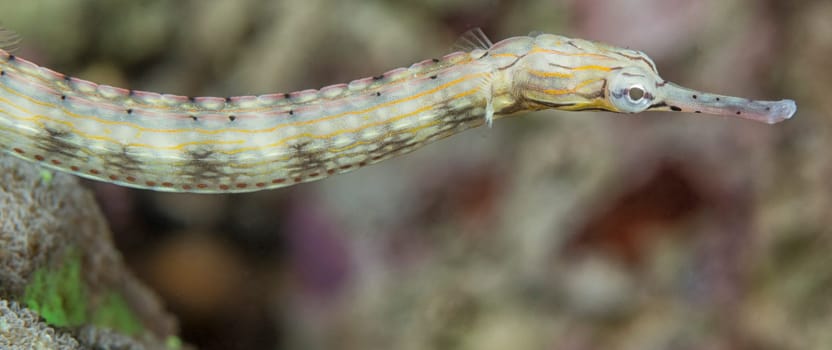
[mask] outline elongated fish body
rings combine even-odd
[[[4,151],[47,167],[98,180],[131,187],[178,192],[244,192],[287,186],[353,170],[415,149],[437,140],[518,112],[552,108],[566,110],[603,110],[629,114],[650,110],[694,112],[733,116],[773,123],[789,118],[797,111],[793,101],[755,101],[688,90],[660,79],[654,63],[643,53],[588,41],[546,34],[510,38],[492,45],[478,30],[463,37],[471,48],[375,76],[313,90],[255,96],[221,97],[188,97],[130,90],[92,83],[60,74],[0,50],[0,144]]]

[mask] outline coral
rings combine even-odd
[[[21,306],[19,303],[0,300],[0,348],[9,350],[38,349],[83,349],[77,340],[76,340],[68,334],[57,332],[45,323],[40,321],[38,314]]]
[[[0,228],[0,347],[73,349],[77,348],[162,349],[182,347],[176,340],[176,321],[164,311],[156,297],[129,272],[112,243],[110,232],[91,194],[80,186],[76,177],[63,174],[43,177],[43,168],[3,154],[0,159]]]

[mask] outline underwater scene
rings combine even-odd
[[[832,114],[832,2],[820,0],[584,1],[206,0],[33,0],[0,2],[0,272],[0,349],[461,349],[611,349],[829,349],[832,341]]]

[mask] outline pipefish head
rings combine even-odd
[[[701,113],[713,115],[737,117],[771,124],[780,122],[790,118],[795,114],[797,108],[795,102],[791,100],[769,101],[760,101],[737,97],[707,93],[682,87],[664,80],[655,73],[625,66],[620,72],[609,79],[608,90],[608,100],[612,111],[626,113],[636,113],[644,111],[663,111]]]
[[[685,88],[666,81],[660,77],[653,61],[645,54],[639,51],[614,47],[599,43],[550,35],[541,35],[535,39],[534,45],[521,66],[526,76],[522,80],[521,98],[534,108],[553,108],[576,111],[585,110],[602,110],[620,113],[639,113],[645,111],[664,111],[698,113],[736,117],[769,123],[776,123],[792,117],[796,111],[796,103],[791,100],[769,101],[757,101],[744,98],[712,94]]]

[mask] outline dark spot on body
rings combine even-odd
[[[436,79],[439,77],[437,75],[434,75],[430,76],[430,79]]]
[[[214,151],[211,147],[206,146],[201,149],[187,152],[187,160],[184,166],[180,170],[181,174],[195,180],[215,180],[212,182],[218,182],[219,180],[228,176],[224,169],[225,163],[215,158]]]
[[[435,107],[436,113],[442,116],[442,123],[434,133],[426,137],[425,140],[433,140],[446,137],[468,128],[480,125],[484,122],[481,114],[477,114],[477,109],[471,105],[462,105],[454,104],[452,98],[442,102]],[[396,146],[405,146],[403,147],[394,147],[394,152],[404,152],[413,148],[401,139],[395,142],[400,143]],[[512,106],[508,106],[505,110],[511,110]]]
[[[61,95],[60,98],[63,102],[64,101],[67,99],[67,96],[65,95]]]
[[[46,125],[43,130],[47,134],[42,136],[37,136],[35,147],[47,154],[54,155],[60,155],[67,159],[71,159],[76,160],[80,163],[86,162],[86,159],[78,155],[80,147],[73,138],[73,134],[68,131],[55,128]]]
[[[225,97],[225,102],[227,103],[231,103],[232,101],[232,97]]]
[[[656,103],[647,108],[650,109],[658,108],[665,107],[668,105],[664,102],[659,102],[661,103]]]
[[[289,99],[291,98],[291,94],[289,93],[284,93],[284,97],[285,99]]]
[[[195,103],[195,97],[189,96],[188,99],[189,102],[191,103]]]
[[[696,95],[692,95],[693,100],[694,99],[697,99],[699,97]]]
[[[2,70],[0,70],[0,76],[5,76],[6,72]]]
[[[611,112],[608,110],[603,108],[597,107],[586,107],[584,108],[576,109],[573,111],[592,111],[607,112]]]
[[[737,111],[736,114],[737,115],[741,115],[741,111]]]
[[[433,58],[432,61],[435,63],[437,63],[441,61],[437,58]]]
[[[190,115],[190,118],[194,121],[198,121],[198,117],[194,115]]]
[[[600,88],[600,92],[599,94],[601,99],[606,99],[607,97],[607,88],[608,82],[607,78],[604,78],[603,81],[602,87]],[[648,92],[645,97],[646,97],[650,100],[652,100],[652,97]]]
[[[771,109],[771,107],[766,107],[765,109],[766,111],[770,111]]]
[[[375,96],[376,95],[377,96],[381,96],[381,92],[376,92]]]
[[[721,101],[720,97],[716,97],[716,101]]]
[[[143,164],[135,155],[128,146],[121,146],[121,149],[117,151],[107,152],[102,154],[102,157],[105,161],[104,169],[118,169],[118,173],[136,173],[141,171]]]
[[[16,56],[15,55],[11,55],[11,53],[8,57],[8,61],[12,61],[16,60]]]
[[[699,114],[703,112],[700,111],[698,110],[693,113],[695,113]]]
[[[294,111],[293,110],[289,110],[288,113],[290,116],[293,115],[294,115]]]
[[[371,141],[370,149],[360,156],[368,157],[372,161],[377,161],[402,152],[407,149],[411,149],[416,146],[417,142],[414,139],[414,135],[406,132],[402,133],[398,133],[387,127],[383,135]],[[445,106],[440,108],[446,108]]]
[[[292,164],[287,167],[289,177],[302,178],[308,177],[310,173],[318,173],[326,169],[325,154],[323,151],[311,149],[309,147],[311,143],[309,141],[305,141],[294,144],[288,147],[294,152]]]
[[[548,107],[557,109],[558,108],[568,107],[573,106],[576,104],[574,103],[556,103],[544,101],[540,101],[536,100],[534,102],[542,105]]]
[[[673,111],[679,112],[683,110],[680,107],[676,106],[670,106],[670,109]]]
[[[236,120],[236,116],[232,115],[231,114],[228,118],[230,122],[234,122]]]
[[[373,77],[373,80],[380,80],[384,78],[384,77],[383,73],[382,75],[378,75]]]
[[[129,114],[133,114],[134,110],[131,108],[130,108],[126,110],[126,113]]]

